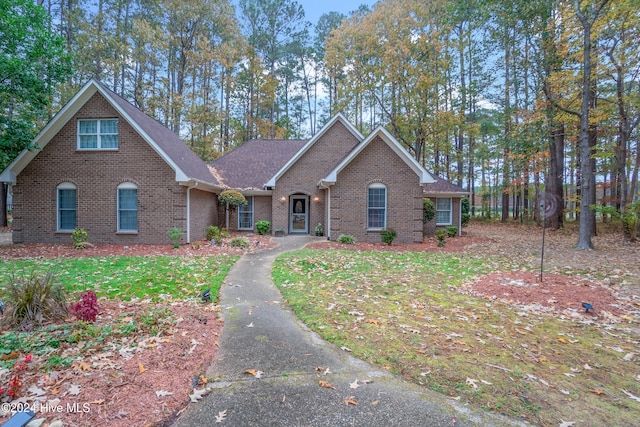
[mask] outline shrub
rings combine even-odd
[[[71,238],[73,245],[74,249],[85,249],[88,241],[88,235],[87,231],[82,228],[75,228],[71,234]]]
[[[338,241],[343,244],[354,244],[355,242],[355,237],[352,235],[342,234],[338,236]]]
[[[221,231],[219,227],[211,225],[206,227],[206,238],[207,240],[211,240],[213,239],[217,241],[221,240]]]
[[[466,227],[469,223],[471,218],[470,200],[467,198],[463,198],[461,201],[461,208],[462,214],[461,219],[462,227]]]
[[[241,205],[243,206],[247,204],[247,201],[244,195],[237,191],[233,190],[225,190],[218,195],[218,199],[220,204],[227,204],[227,203],[231,206],[237,206]]]
[[[438,247],[442,247],[445,245],[446,241],[447,232],[446,230],[441,228],[436,230],[435,235],[437,239],[437,243]]]
[[[235,237],[237,238],[233,238],[230,243],[230,246],[235,247],[247,247],[248,245],[248,240],[242,237]]]
[[[184,234],[184,233],[181,229],[177,227],[174,227],[168,231],[167,234],[169,238],[173,245],[173,248],[179,248],[181,239]]]
[[[65,291],[61,285],[56,282],[53,270],[49,270],[46,274],[38,273],[33,270],[29,276],[11,275],[4,289],[3,297],[7,308],[1,322],[10,327],[17,327],[24,330],[30,330],[52,320],[65,320],[68,316],[68,308]]]
[[[382,231],[381,234],[381,241],[384,243],[388,243],[386,244],[391,245],[393,241],[397,236],[397,232],[392,228],[388,228],[388,229]]]
[[[260,220],[256,222],[256,228],[258,232],[260,235],[264,235],[268,234],[270,230],[271,224],[268,220]]]
[[[454,226],[447,226],[446,229],[447,236],[450,237],[454,238],[455,237],[458,235],[458,227]]]
[[[635,242],[637,239],[638,230],[640,223],[640,201],[637,201],[626,207],[625,211],[622,217],[623,224],[624,224],[625,233],[628,237],[630,242]]]
[[[424,198],[423,201],[423,223],[427,223],[431,221],[435,216],[435,206],[432,200],[428,198]]]
[[[96,294],[92,291],[87,291],[81,295],[81,300],[76,303],[71,305],[70,311],[78,320],[91,323],[95,322],[99,311],[99,306],[97,302],[97,298]]]

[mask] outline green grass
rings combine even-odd
[[[640,344],[637,331],[625,324],[605,326],[527,311],[508,304],[471,295],[462,284],[478,274],[520,268],[508,259],[441,253],[408,253],[302,250],[282,255],[276,260],[273,276],[283,295],[300,318],[315,331],[336,345],[349,347],[355,356],[379,365],[416,383],[449,396],[459,398],[478,407],[518,417],[543,425],[558,425],[560,419],[593,425],[633,425],[640,416],[640,403],[628,397],[622,390],[640,397],[639,360],[626,362],[621,359],[628,353],[640,354]]]
[[[217,296],[222,281],[238,256],[224,256],[212,257],[184,257],[162,256],[130,257],[100,257],[12,260],[6,260],[0,264],[0,283],[4,283],[12,273],[18,275],[29,275],[32,271],[45,272],[52,267],[58,281],[68,292],[79,294],[88,290],[94,290],[99,298],[130,300],[134,298],[152,300],[197,298],[202,290],[211,287],[211,295]]]

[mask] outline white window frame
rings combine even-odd
[[[119,120],[115,118],[106,118],[104,119],[79,119],[77,122],[77,149],[84,151],[114,151],[119,149]],[[81,142],[81,135],[96,135],[96,147],[82,147]],[[117,129],[116,133],[105,133],[101,132],[101,123],[107,121],[115,121]],[[96,122],[96,133],[85,133],[81,134],[81,123],[85,122]],[[109,135],[116,135],[116,147],[102,147],[102,136],[106,136]]]
[[[436,198],[435,209],[436,207],[436,226],[445,226],[452,225],[453,213],[453,202],[452,198]],[[439,219],[438,212],[448,212],[448,222],[438,222],[438,217]],[[449,200],[449,204],[448,209],[444,209],[439,206],[439,201]]]
[[[387,225],[387,216],[388,208],[387,199],[388,193],[387,188],[384,184],[380,183],[372,183],[367,188],[367,230],[377,231],[378,230],[385,230]],[[370,199],[371,193],[369,192],[373,189],[384,189],[384,206],[380,207],[378,206],[372,207]],[[382,227],[375,227],[371,226],[370,217],[370,213],[372,209],[384,209],[383,222]]]
[[[139,196],[137,191],[139,187],[135,184],[130,182],[126,182],[118,185],[116,194],[117,216],[117,232],[122,233],[137,233],[139,226],[139,219],[137,214],[139,213]],[[121,209],[120,204],[120,190],[136,190],[136,229],[121,229],[121,212],[126,211],[133,211],[133,209]]]
[[[251,196],[246,197],[247,203],[245,206],[238,206],[238,230],[253,230],[254,226],[254,198],[255,197]],[[245,227],[241,227],[241,215],[249,215],[249,226]]]
[[[77,185],[70,183],[66,182],[59,184],[56,188],[56,218],[57,216],[56,225],[56,230],[59,232],[72,232],[77,226]],[[62,209],[60,205],[60,190],[75,190],[75,205],[74,209],[76,216],[76,220],[73,228],[68,229],[66,228],[61,228],[61,213]],[[64,209],[69,211],[72,209]]]

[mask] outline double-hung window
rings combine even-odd
[[[436,225],[452,225],[452,198],[436,198]]]
[[[77,189],[75,185],[70,183],[63,183],[57,186],[57,231],[72,231],[76,228],[77,220]]]
[[[251,196],[246,198],[247,204],[243,206],[238,206],[238,230],[253,230],[253,214],[254,216],[253,207],[253,199],[255,199]]]
[[[382,230],[386,228],[387,204],[387,188],[382,184],[377,183],[371,184],[368,188],[367,215],[367,227],[371,230]]]
[[[137,186],[132,183],[123,183],[118,186],[117,191],[117,232],[138,232],[138,197]]]
[[[97,119],[87,120],[83,119],[78,121],[78,150],[114,150],[118,149],[118,119]]]

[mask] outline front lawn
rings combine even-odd
[[[71,294],[79,294],[91,289],[101,298],[128,300],[135,299],[148,299],[155,302],[164,299],[176,299],[181,300],[198,297],[204,289],[211,288],[211,295],[217,297],[219,288],[224,278],[238,256],[226,255],[214,256],[175,257],[171,256],[133,256],[37,259],[15,260],[6,259],[0,265],[0,283],[5,283],[12,274],[28,276],[33,272],[44,273],[50,269],[54,271],[58,282]]]
[[[559,425],[563,422],[574,422],[578,425],[635,425],[640,417],[640,344],[637,331],[638,319],[622,316],[616,320],[585,316],[576,311],[572,317],[561,311],[551,312],[475,295],[464,284],[474,277],[491,272],[515,270],[509,258],[473,254],[368,252],[337,250],[302,250],[282,255],[276,261],[273,276],[284,297],[303,321],[324,338],[358,357],[404,376],[411,381],[481,408],[523,418],[540,425]],[[533,292],[546,292],[541,286]]]

